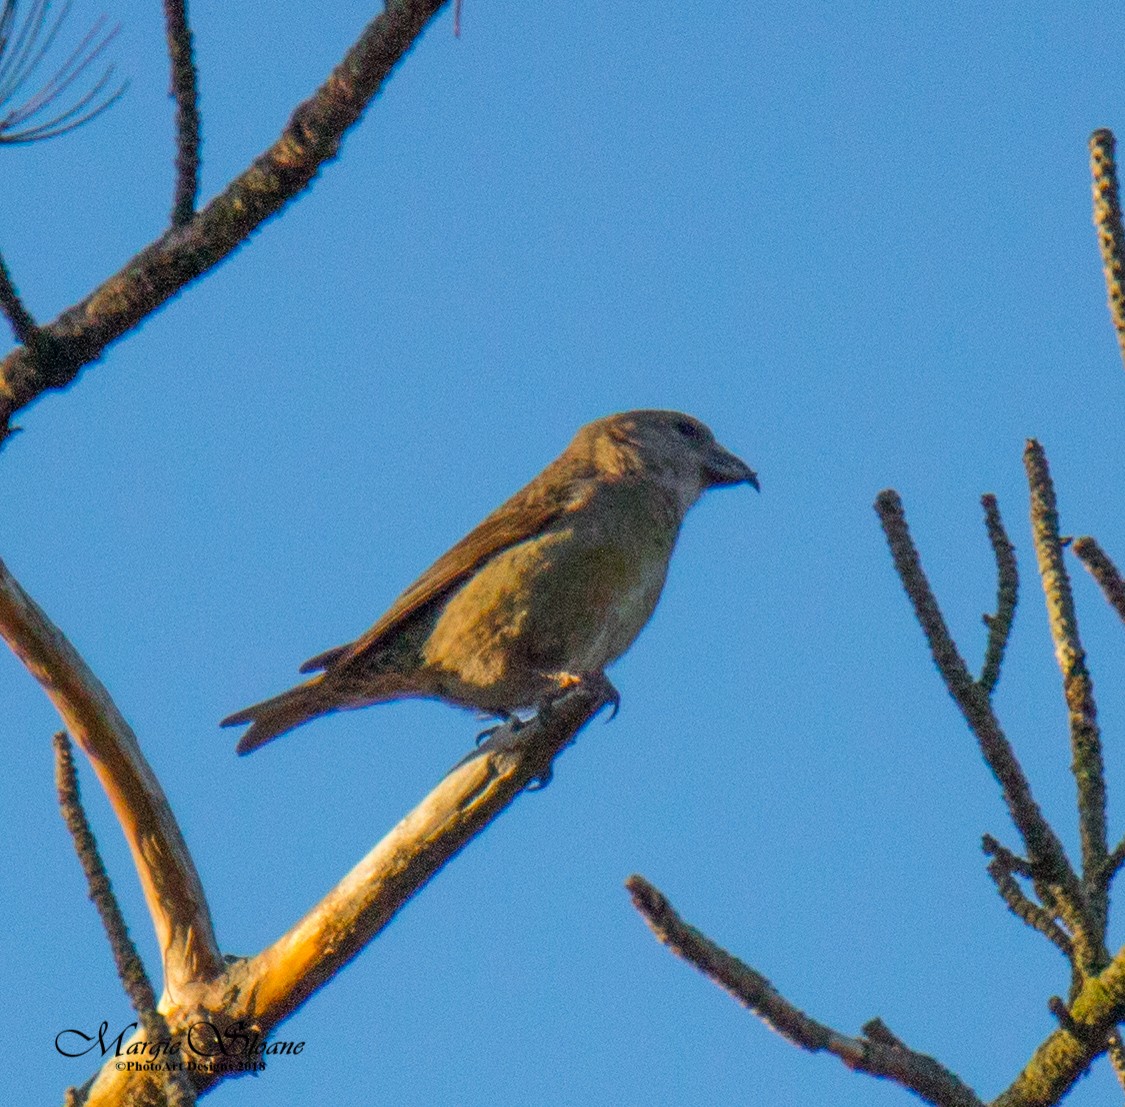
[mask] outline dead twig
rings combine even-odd
[[[660,941],[731,994],[775,1031],[793,1044],[808,1051],[829,1051],[854,1071],[887,1078],[916,1093],[926,1102],[944,1107],[983,1107],[982,1101],[959,1078],[934,1059],[910,1049],[877,1019],[865,1024],[865,1038],[848,1037],[806,1015],[780,993],[764,976],[727,952],[681,918],[661,892],[641,876],[633,875],[625,882],[635,906]]]
[[[197,90],[198,78],[193,55],[193,40],[188,18],[187,0],[164,0],[167,42],[171,67],[170,94],[176,102],[176,180],[171,219],[172,226],[184,226],[194,215],[197,193],[200,158],[200,125]]]

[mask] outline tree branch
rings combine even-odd
[[[1046,937],[1069,959],[1073,957],[1073,947],[1068,936],[1057,923],[1051,913],[1043,907],[1032,902],[1023,892],[1007,864],[999,857],[994,857],[987,867],[987,872],[993,880],[1002,899],[1011,912],[1028,926]]]
[[[1110,313],[1123,357],[1125,357],[1125,287],[1122,279],[1125,272],[1125,231],[1122,224],[1119,189],[1115,159],[1115,139],[1111,130],[1103,128],[1093,132],[1089,142],[1093,183],[1093,218],[1102,259]]]
[[[142,961],[131,939],[82,806],[70,742],[64,730],[54,736],[56,784],[61,811],[86,877],[90,898],[97,909],[110,943],[116,967],[126,993],[150,1041],[170,1038],[167,1024],[156,1008],[156,998]],[[166,1074],[165,1093],[168,1107],[190,1107],[195,1101],[194,1090],[184,1071],[171,1070]]]
[[[176,180],[171,219],[172,227],[187,225],[194,215],[197,192],[200,156],[200,123],[197,98],[197,72],[194,64],[192,35],[188,19],[187,0],[164,0],[167,42],[171,67],[170,94],[176,101]]]
[[[1056,656],[1061,673],[1069,717],[1073,771],[1077,785],[1083,875],[1087,901],[1094,917],[1091,921],[1096,933],[1104,936],[1109,901],[1101,879],[1108,851],[1106,835],[1106,802],[1103,757],[1092,684],[1081,643],[1068,573],[1064,562],[1055,495],[1046,457],[1041,445],[1033,439],[1028,441],[1024,457],[1031,496],[1032,530]],[[1103,968],[1104,960],[1082,966],[1089,973]]]
[[[1037,1048],[1030,1061],[1008,1089],[992,1101],[992,1107],[1054,1107],[1097,1057],[1106,1051],[1109,1038],[1118,1022],[1125,1018],[1125,948],[1099,975],[1086,979],[1068,1009],[1072,1029],[1059,1027]]]
[[[260,954],[230,963],[223,975],[195,994],[195,1010],[174,1010],[167,1019],[174,1034],[205,1010],[216,1025],[244,1020],[265,1036],[345,965],[388,924],[400,908],[531,783],[550,777],[552,762],[593,715],[610,701],[604,688],[588,683],[572,688],[518,730],[507,724],[462,762],[353,869],[304,919]],[[157,1075],[119,1072],[111,1059],[94,1080],[86,1107],[120,1107],[147,1102],[146,1095],[156,1086]],[[222,1077],[197,1073],[196,1088],[202,1092]]]
[[[995,614],[984,617],[988,633],[985,656],[979,683],[988,696],[992,696],[999,678],[1004,654],[1010,634],[1018,599],[1018,569],[1014,548],[1004,528],[995,495],[985,494],[981,501],[985,514],[986,526],[997,567],[997,605]]]
[[[1100,942],[1088,932],[1088,910],[1084,892],[1061,843],[1034,800],[1027,779],[993,711],[985,689],[972,678],[951,637],[921,564],[906,522],[901,501],[897,493],[889,489],[879,493],[875,505],[888,540],[895,567],[929,643],[933,658],[948,690],[977,739],[984,758],[999,783],[1010,814],[1023,839],[1035,876],[1037,893],[1044,904],[1057,904],[1064,922],[1086,963],[1094,963]]]
[[[118,974],[134,1010],[141,1014],[156,1007],[156,998],[142,961],[131,939],[82,806],[70,743],[64,730],[54,736],[57,793],[62,814],[87,880],[89,895],[98,912],[109,940]]]
[[[1074,540],[1071,548],[1100,587],[1106,599],[1114,609],[1122,620],[1125,621],[1125,582],[1116,566],[1093,537],[1083,536]]]
[[[865,1024],[865,1038],[848,1037],[809,1017],[782,996],[767,979],[682,920],[661,892],[642,877],[634,874],[625,882],[635,906],[660,941],[724,989],[792,1044],[813,1052],[826,1051],[838,1057],[852,1070],[893,1080],[938,1107],[983,1107],[982,1101],[959,1078],[934,1059],[909,1049],[877,1019]]]
[[[0,364],[0,442],[7,435],[12,415],[46,391],[67,387],[85,365],[101,356],[105,349],[179,291],[227,257],[261,225],[307,187],[323,164],[336,156],[344,133],[355,123],[392,70],[446,0],[389,0],[385,10],[369,25],[320,89],[296,109],[279,139],[186,226],[172,228],[137,255],[93,293],[41,329],[51,342],[50,358],[31,358],[25,348],[13,350]]]
[[[67,728],[89,758],[121,825],[134,859],[162,953],[166,996],[182,999],[179,993],[190,983],[215,978],[224,968],[216,942],[204,893],[195,867],[162,789],[140,751],[136,738],[105,690],[74,649],[0,562],[0,634],[53,701]]]
[[[458,766],[405,818],[298,924],[232,975],[252,1002],[239,1014],[270,1026],[285,1018],[353,958],[439,869],[508,806],[531,783],[550,777],[552,760],[571,742],[584,724],[611,699],[595,686],[578,694],[567,694],[515,732],[507,724]]]
[[[4,260],[0,256],[0,307],[8,321],[17,340],[26,346],[31,346],[35,340],[38,329],[34,320],[24,305],[12,280]]]

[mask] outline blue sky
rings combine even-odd
[[[346,971],[281,1029],[306,1052],[212,1094],[214,1103],[302,1105],[319,1089],[341,1102],[492,1104],[906,1104],[908,1094],[793,1049],[651,939],[621,885],[636,870],[660,886],[686,917],[765,974],[804,1010],[851,1034],[874,1015],[990,1097],[1005,1088],[1052,1026],[1045,999],[1068,984],[1062,958],[1005,911],[983,867],[981,832],[1018,844],[992,779],[928,659],[870,506],[880,488],[897,487],[946,615],[970,663],[978,667],[995,586],[978,496],[995,491],[1021,559],[1022,601],[996,704],[1043,807],[1073,850],[1076,839],[1064,711],[1030,545],[1021,449],[1035,435],[1049,452],[1066,532],[1092,533],[1124,563],[1125,377],[1109,322],[1090,212],[1087,136],[1098,125],[1125,131],[1125,15],[1103,5],[919,3],[618,5],[519,5],[466,0],[460,41],[443,12],[311,190],[226,263],[109,352],[68,392],[41,399],[0,459],[0,557],[70,637],[116,698],[170,796],[205,883],[223,950],[254,953],[291,925],[468,750],[479,723],[442,704],[395,704],[321,721],[241,760],[219,717],[290,685],[303,658],[362,632],[430,562],[561,450],[581,423],[616,410],[653,406],[687,409],[760,472],[762,491],[718,490],[689,515],[657,616],[612,674],[624,700],[614,723],[590,725],[542,793],[524,796],[440,875]],[[0,1102],[52,1100],[91,1069],[54,1053],[59,1029],[131,1019],[53,798],[50,736],[58,721],[36,685],[6,652],[0,659],[9,758],[0,800],[6,833],[1,1039],[20,1060],[0,1070]],[[3,151],[0,247],[33,313],[50,320],[162,231],[171,201],[172,135],[159,5],[106,0],[129,93],[111,113],[66,139]],[[373,14],[360,3],[277,3],[265,23],[254,4],[194,4],[204,138],[203,195],[209,198],[266,146]],[[1105,731],[1112,840],[1125,833],[1123,629],[1077,570],[1078,605]],[[125,844],[90,773],[83,773],[88,808],[133,932],[152,968],[159,960]],[[1067,1102],[1100,1105],[1121,1094],[1101,1063]],[[101,11],[81,0],[71,34]]]

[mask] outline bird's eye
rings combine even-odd
[[[674,425],[677,432],[689,440],[698,441],[703,437],[701,429],[697,424],[684,420],[678,420]]]

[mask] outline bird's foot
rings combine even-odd
[[[612,709],[607,722],[613,719],[618,712],[621,700],[620,693],[602,670],[576,673],[564,672],[550,674],[555,681],[557,690],[542,700],[538,709],[538,715],[543,717],[545,712],[549,711],[554,701],[573,689],[580,687],[601,697],[599,708],[608,704]]]
[[[553,766],[549,765],[539,775],[531,778],[524,787],[524,791],[530,791],[534,792],[544,789],[551,781],[553,777]]]
[[[619,710],[621,701],[621,696],[619,692],[609,679],[601,672],[600,676],[603,683],[603,692],[605,697],[605,701],[611,708],[610,714],[606,720],[607,723],[613,720],[616,716]]]

